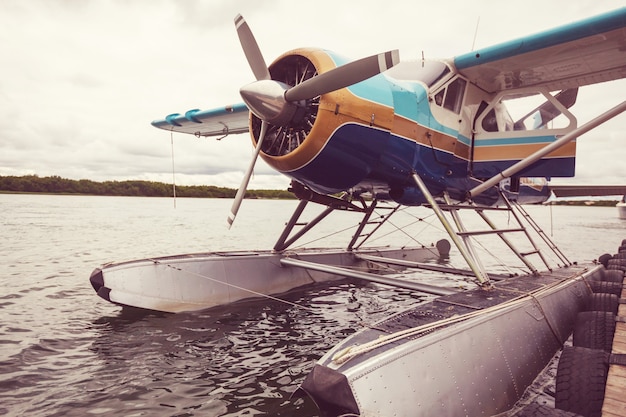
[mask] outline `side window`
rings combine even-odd
[[[578,89],[567,89],[556,94],[539,91],[526,91],[525,94],[513,93],[503,95],[490,106],[490,110],[482,119],[481,127],[486,132],[525,131],[564,129],[575,127],[575,119],[568,110],[576,101]],[[444,107],[447,108],[449,92],[445,96]],[[487,104],[481,106],[480,116]],[[450,92],[452,84],[447,88]]]
[[[503,103],[499,103],[495,105],[483,119],[482,125],[483,129],[487,132],[499,132],[510,131],[514,130],[514,125],[512,119]]]
[[[483,129],[487,132],[497,132],[498,130],[498,126],[496,116],[494,109],[493,109],[483,118],[482,125]]]
[[[466,85],[466,80],[459,78],[457,78],[440,91],[434,96],[435,103],[439,106],[456,113],[460,113]]]

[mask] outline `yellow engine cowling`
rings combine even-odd
[[[338,90],[298,103],[299,108],[293,122],[287,126],[269,126],[262,149],[261,156],[268,165],[280,172],[290,175],[306,184],[306,178],[298,177],[297,172],[310,163],[323,151],[333,134],[339,127],[350,123],[373,127],[380,130],[390,131],[393,123],[394,112],[392,106],[382,105],[374,100],[357,96],[349,87]],[[310,48],[292,50],[282,55],[273,62],[269,68],[272,79],[280,81],[292,86],[317,75],[333,69],[348,61],[328,51]],[[252,140],[255,147],[260,131],[261,120],[251,113],[250,120],[250,129]]]

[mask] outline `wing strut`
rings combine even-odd
[[[583,134],[593,129],[601,124],[626,111],[626,101],[623,102],[588,122],[582,126],[566,134],[554,142],[548,145],[531,155],[525,158],[498,174],[469,191],[467,197],[470,199],[475,197],[492,187],[500,183],[500,181],[513,176],[550,153],[572,141]]]

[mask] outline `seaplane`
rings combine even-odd
[[[546,201],[551,195],[550,179],[575,176],[576,139],[626,110],[626,100],[580,126],[572,110],[579,87],[626,78],[626,7],[557,28],[443,60],[400,61],[397,49],[353,61],[327,49],[305,48],[288,51],[267,65],[250,27],[241,15],[235,17],[235,28],[255,80],[239,89],[242,102],[206,110],[194,109],[152,121],[154,128],[205,138],[249,133],[255,151],[227,218],[229,227],[234,223],[258,157],[291,180],[290,190],[299,201],[273,249],[177,255],[105,264],[94,270],[89,279],[98,295],[115,304],[174,313],[208,308],[252,297],[273,296],[314,282],[348,278],[430,294],[430,300],[356,332],[322,356],[296,391],[313,399],[323,416],[414,416],[503,415],[515,409],[525,390],[572,334],[577,316],[587,308],[606,279],[618,273],[602,266],[571,263],[530,217],[522,205]],[[447,235],[433,246],[369,247],[366,243],[400,208],[423,206],[430,208]],[[292,249],[293,244],[333,212],[353,212],[361,219],[345,249]],[[512,276],[489,273],[477,253],[474,242],[484,235],[494,236],[513,253],[528,273]],[[591,404],[584,387],[572,394],[574,384],[557,386],[556,407],[574,412],[580,403]],[[473,283],[469,289],[419,280],[419,271],[464,275]],[[516,224],[503,227],[492,221],[492,211],[505,210]],[[482,230],[470,230],[464,221],[465,213],[476,213],[485,225]],[[458,255],[468,267],[454,268],[436,260]],[[309,203],[322,210],[318,216],[303,222],[301,216]],[[417,271],[414,279],[384,273],[389,270]],[[511,236],[520,232],[531,248],[523,251]],[[545,251],[556,253],[557,267],[546,261]]]

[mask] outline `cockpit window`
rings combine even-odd
[[[437,93],[434,98],[435,98],[435,102],[438,106],[442,106],[443,103],[446,90],[444,89],[443,89]]]
[[[466,80],[458,78],[448,85],[444,103],[443,107],[456,113],[460,113],[464,93],[466,84]]]
[[[457,78],[450,83],[435,94],[434,97],[435,104],[456,113],[460,113],[461,107],[463,102],[464,94],[467,82],[461,78]]]

